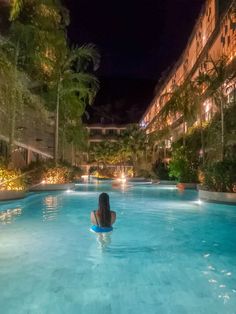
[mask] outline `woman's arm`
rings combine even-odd
[[[113,225],[115,223],[116,219],[116,212],[115,211],[111,211],[111,224]]]
[[[94,216],[94,212],[92,211],[90,215],[91,223],[94,225],[96,225],[96,221]]]

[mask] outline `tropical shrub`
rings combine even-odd
[[[6,190],[21,191],[26,189],[26,183],[24,178],[20,170],[7,169],[5,166],[0,166],[0,190]]]
[[[101,168],[99,167],[95,167],[97,168],[90,171],[91,175],[95,176],[97,178],[106,179],[113,178],[115,177],[114,172],[114,170],[110,170],[112,169],[105,167]]]
[[[170,172],[169,173],[171,177],[175,178],[180,182],[188,183],[193,182],[197,182],[198,180],[197,171],[199,163],[198,158],[195,153],[185,148],[182,147],[177,149],[173,152],[171,162],[170,160],[169,168]]]
[[[39,182],[43,182],[46,184],[64,184],[74,181],[72,180],[76,180],[81,176],[82,172],[81,169],[77,167],[73,167],[65,164],[57,164],[57,166],[54,162],[50,161],[46,162],[39,161],[35,162],[32,162],[28,167],[23,170],[27,173],[28,173],[29,180],[29,184],[31,185],[41,183]]]
[[[44,182],[47,184],[63,184],[71,182],[71,171],[69,168],[61,166],[55,166],[55,167],[47,169],[42,173],[42,182]]]
[[[217,192],[235,192],[236,180],[236,160],[232,161],[229,160],[225,161],[221,161],[215,162],[205,167],[204,171],[203,188],[204,189]]]

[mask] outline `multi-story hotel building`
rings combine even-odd
[[[90,146],[94,144],[94,143],[98,143],[104,141],[110,141],[112,142],[117,141],[117,137],[123,133],[127,128],[127,125],[107,124],[91,124],[86,126],[89,136],[89,142]]]
[[[207,0],[201,11],[192,33],[188,41],[185,49],[178,61],[171,70],[169,74],[163,82],[157,86],[155,96],[144,114],[140,122],[140,126],[145,128],[148,134],[149,133],[162,129],[161,123],[157,118],[160,111],[165,105],[169,99],[171,94],[176,86],[180,86],[188,79],[192,80],[197,77],[199,73],[207,70],[208,63],[205,61],[210,59],[217,60],[223,56],[227,57],[228,63],[235,62],[236,56],[236,30],[235,1],[211,0]],[[182,117],[178,114],[168,122],[172,127],[171,135],[166,138],[165,143],[169,146],[171,141],[175,141],[180,138],[184,130]],[[209,120],[214,115],[212,100],[208,98],[203,104],[203,120]],[[234,88],[228,91],[231,97],[235,97],[235,84]]]

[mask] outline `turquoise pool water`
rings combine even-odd
[[[151,186],[133,186],[126,190],[112,190],[109,185],[78,186],[77,192],[47,193],[30,195],[24,200],[1,204],[0,210],[8,214],[0,217],[0,314],[55,314],[59,313],[74,314],[135,314],[139,313],[154,314],[170,313],[179,314],[220,313],[229,314],[236,313],[236,206],[197,203],[197,192],[185,192],[181,194],[174,188]],[[110,238],[100,239],[89,231],[90,224],[89,219],[90,211],[96,208],[98,196],[101,191],[109,191],[112,208],[117,211],[117,222]]]

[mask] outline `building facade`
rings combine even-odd
[[[52,159],[54,155],[54,115],[46,110],[42,106],[32,107],[27,107],[27,110],[17,110],[14,141],[14,150],[11,158],[15,167],[20,168],[24,167],[30,163],[39,160]],[[10,128],[11,124],[9,122],[10,116],[3,104],[1,102],[0,107],[1,111],[0,118],[0,157],[6,158],[8,154],[8,147]]]
[[[120,135],[127,129],[127,125],[107,124],[91,124],[86,126],[89,136],[89,142],[90,146],[94,144],[94,143],[98,143],[104,141],[109,141],[113,142],[117,141],[119,135]]]
[[[157,118],[161,110],[170,98],[172,93],[176,87],[182,85],[187,79],[193,80],[201,73],[208,70],[208,64],[206,61],[210,59],[217,61],[223,56],[227,58],[227,62],[231,63],[235,62],[236,56],[236,24],[235,1],[206,0],[205,4],[202,9],[185,49],[178,61],[171,70],[169,74],[163,82],[157,86],[155,96],[144,114],[140,122],[140,126],[146,129],[146,133],[151,133],[162,129],[162,124]],[[171,135],[165,139],[167,147],[170,146],[170,142],[175,141],[181,137],[185,129],[182,124],[180,115],[176,114],[167,122],[172,128]],[[211,99],[206,99],[203,105],[203,120],[210,120],[214,114],[213,104]],[[235,84],[233,90],[228,90],[229,97],[235,97]]]

